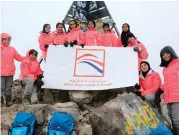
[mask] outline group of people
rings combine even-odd
[[[172,121],[173,126],[175,135],[179,135],[179,70],[179,59],[177,55],[173,49],[169,46],[164,47],[160,52],[161,62],[160,66],[164,68],[163,69],[164,82],[163,85],[159,74],[152,69],[149,63],[145,61],[148,57],[148,53],[144,45],[140,42],[137,39],[134,35],[130,30],[130,26],[126,23],[122,25],[122,31],[121,35],[117,37],[114,31],[110,29],[109,23],[103,23],[103,33],[99,33],[96,28],[95,21],[88,21],[88,30],[85,32],[81,31],[77,23],[74,19],[69,22],[69,29],[67,33],[63,32],[64,26],[62,23],[57,23],[55,31],[51,33],[50,30],[51,27],[50,24],[44,24],[43,29],[40,34],[38,41],[39,41],[39,46],[42,52],[42,59],[46,59],[47,55],[48,47],[51,45],[64,45],[64,47],[72,47],[75,45],[81,46],[83,48],[86,46],[93,46],[116,47],[130,47],[134,49],[134,51],[138,53],[139,80],[139,84],[135,84],[136,93],[138,93],[143,97],[152,104],[160,103],[161,99],[161,94],[164,93],[164,100],[168,107],[169,115]],[[25,89],[24,93],[22,98],[24,103],[29,103],[34,104],[38,103],[37,91],[43,84],[42,77],[43,79],[43,73],[40,67],[39,61],[37,61],[38,52],[36,50],[32,49],[28,51],[26,56],[22,56],[16,51],[14,47],[10,46],[11,36],[6,33],[1,33],[1,70],[0,74],[1,78],[1,104],[6,103],[6,107],[11,105],[11,89],[13,81],[13,75],[15,74],[15,70],[14,59],[21,62],[20,70],[21,69],[20,79]]]

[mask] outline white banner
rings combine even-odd
[[[67,48],[63,46],[50,46],[48,49],[47,59],[44,65],[44,80],[43,78],[44,84],[43,88],[59,89],[68,90],[101,90],[133,86],[138,82],[138,62],[137,53],[133,51],[133,48],[127,48],[105,47],[94,47],[94,46],[82,48],[76,47],[69,47]]]

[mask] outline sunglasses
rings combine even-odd
[[[11,38],[4,38],[1,40],[10,41],[11,41]]]
[[[70,26],[75,25],[75,23],[71,23]]]

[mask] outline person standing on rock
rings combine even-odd
[[[150,64],[146,61],[142,61],[140,65],[140,68],[141,70],[139,74],[140,74],[139,79],[140,84],[138,85],[137,83],[134,87],[136,88],[137,92],[140,92],[141,94],[145,99],[147,101],[154,106],[155,105],[154,100],[155,102],[155,94],[161,86],[161,79],[159,74],[153,70],[151,69]]]
[[[69,23],[70,27],[69,25],[68,35],[67,33],[67,39],[68,43],[63,45],[66,47],[68,47],[68,45],[69,43],[72,48],[74,45],[78,45],[82,47],[83,49],[84,45],[84,31],[83,33],[80,29],[80,27],[78,27],[78,24],[76,20],[71,20]]]
[[[46,59],[47,51],[48,48],[50,44],[52,44],[51,36],[50,29],[51,28],[50,24],[44,24],[42,32],[40,32],[40,35],[38,39],[39,43],[39,46],[42,52],[42,57],[41,55],[42,60],[41,61],[44,59]]]
[[[118,44],[119,48],[121,46],[127,47],[128,45],[128,35],[131,34],[130,29],[130,25],[126,23],[125,22],[122,26],[122,31],[121,36],[118,37]]]
[[[127,39],[128,37],[128,45],[125,47],[131,47],[135,50],[134,51],[138,53],[138,68],[140,71],[140,64],[142,61],[147,59],[148,57],[148,53],[144,45],[138,41],[136,37],[135,37],[133,33],[129,33]],[[119,47],[124,47],[122,45]]]
[[[85,46],[98,46],[102,45],[101,40],[101,34],[97,31],[96,26],[96,25],[95,21],[89,21],[88,24],[88,29],[85,33]]]
[[[51,35],[52,44],[57,45],[62,45],[66,43],[67,39],[66,33],[63,31],[63,24],[61,23],[57,23],[56,25],[56,29]]]
[[[116,36],[114,31],[110,29],[110,27],[108,23],[104,23],[103,26],[103,32],[101,36],[102,44],[102,46],[107,47],[116,47],[117,45],[117,36]]]
[[[160,96],[164,91],[164,100],[167,105],[169,115],[171,119],[174,132],[174,135],[179,135],[179,59],[177,55],[171,46],[166,46],[160,51],[161,62],[160,66],[164,68],[163,69],[164,82],[160,90],[158,90],[155,97],[156,97],[156,101],[154,102],[160,102]]]
[[[18,53],[14,47],[10,46],[10,42],[12,38],[11,37],[10,35],[6,33],[2,33],[1,36],[1,43],[0,47],[1,53],[1,67],[0,71],[1,81],[1,104],[4,104],[5,101],[7,107],[11,105],[12,104],[11,99],[11,90],[13,82],[13,77],[15,73],[15,68],[14,59],[18,61],[21,61],[25,58]]]
[[[31,104],[36,104],[38,102],[37,93],[37,86],[41,86],[43,85],[43,81],[41,80],[43,77],[39,62],[38,63],[37,58],[38,52],[36,50],[32,49],[27,53],[26,59],[23,60],[20,66],[21,71],[20,78],[21,82],[22,80],[22,85],[26,86],[25,87],[25,91],[24,91],[22,99],[24,104],[29,104],[31,101]]]

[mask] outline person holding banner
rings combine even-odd
[[[70,27],[69,25],[69,28],[67,36],[67,41],[68,41],[65,45],[64,43],[65,48],[66,46],[67,48],[69,43],[72,48],[74,45],[78,45],[82,47],[83,49],[84,45],[84,34],[80,29],[78,26],[78,24],[76,20],[71,20],[69,23]]]
[[[46,59],[47,50],[50,44],[52,44],[51,37],[50,28],[51,28],[50,24],[44,24],[42,32],[41,31],[40,35],[38,39],[39,43],[39,46],[42,51],[42,59]]]
[[[144,45],[138,41],[136,37],[135,37],[133,33],[129,33],[127,39],[128,39],[127,42],[128,40],[128,45],[125,47],[133,47],[134,49],[134,51],[138,53],[138,68],[140,71],[140,64],[142,61],[147,59],[148,57],[148,53]],[[120,47],[124,47],[122,44]]]
[[[158,90],[155,97],[156,101],[157,103],[158,99],[160,103],[161,100],[159,100],[160,99],[160,95],[164,92],[164,99],[165,103],[167,103],[168,112],[171,119],[174,132],[174,135],[179,135],[179,59],[177,55],[171,46],[166,46],[160,51],[161,62],[160,66],[164,68],[163,69],[164,82],[160,90]]]
[[[103,26],[103,32],[101,36],[102,40],[102,46],[107,47],[116,47],[117,45],[117,38],[114,31],[111,30],[108,23],[104,23]]]
[[[155,102],[155,94],[158,90],[160,87],[162,82],[161,81],[160,75],[158,73],[151,69],[150,64],[146,61],[142,61],[140,65],[140,68],[141,70],[139,74],[140,76],[139,75],[139,80],[140,84],[138,85],[137,83],[134,87],[136,88],[137,92],[140,92],[141,94],[145,99],[147,101],[153,105],[153,106],[155,105],[154,100]]]
[[[51,35],[52,44],[57,45],[62,45],[66,43],[67,38],[66,34],[63,30],[63,24],[61,23],[57,23],[56,26],[56,31],[54,31]]]
[[[7,33],[2,33],[1,36],[1,43],[0,47],[1,55],[0,59],[1,61],[1,67],[0,71],[1,81],[1,103],[2,105],[6,105],[8,108],[11,104],[12,106],[11,97],[11,90],[13,82],[13,77],[15,73],[15,69],[14,59],[18,61],[21,61],[25,58],[18,53],[14,47],[10,46],[10,44],[12,37]]]
[[[101,42],[101,34],[97,31],[96,26],[96,25],[95,21],[89,21],[88,24],[88,29],[85,33],[85,46],[98,46],[102,45]]]
[[[36,50],[32,49],[31,50],[27,52],[26,59],[23,60],[20,66],[21,71],[20,78],[21,82],[22,80],[22,85],[26,86],[25,87],[25,91],[24,91],[22,99],[24,104],[29,104],[29,101],[31,101],[31,104],[36,104],[38,102],[37,95],[37,86],[42,86],[43,84],[42,80],[41,80],[43,77],[39,62],[38,63],[37,58],[38,52]]]

